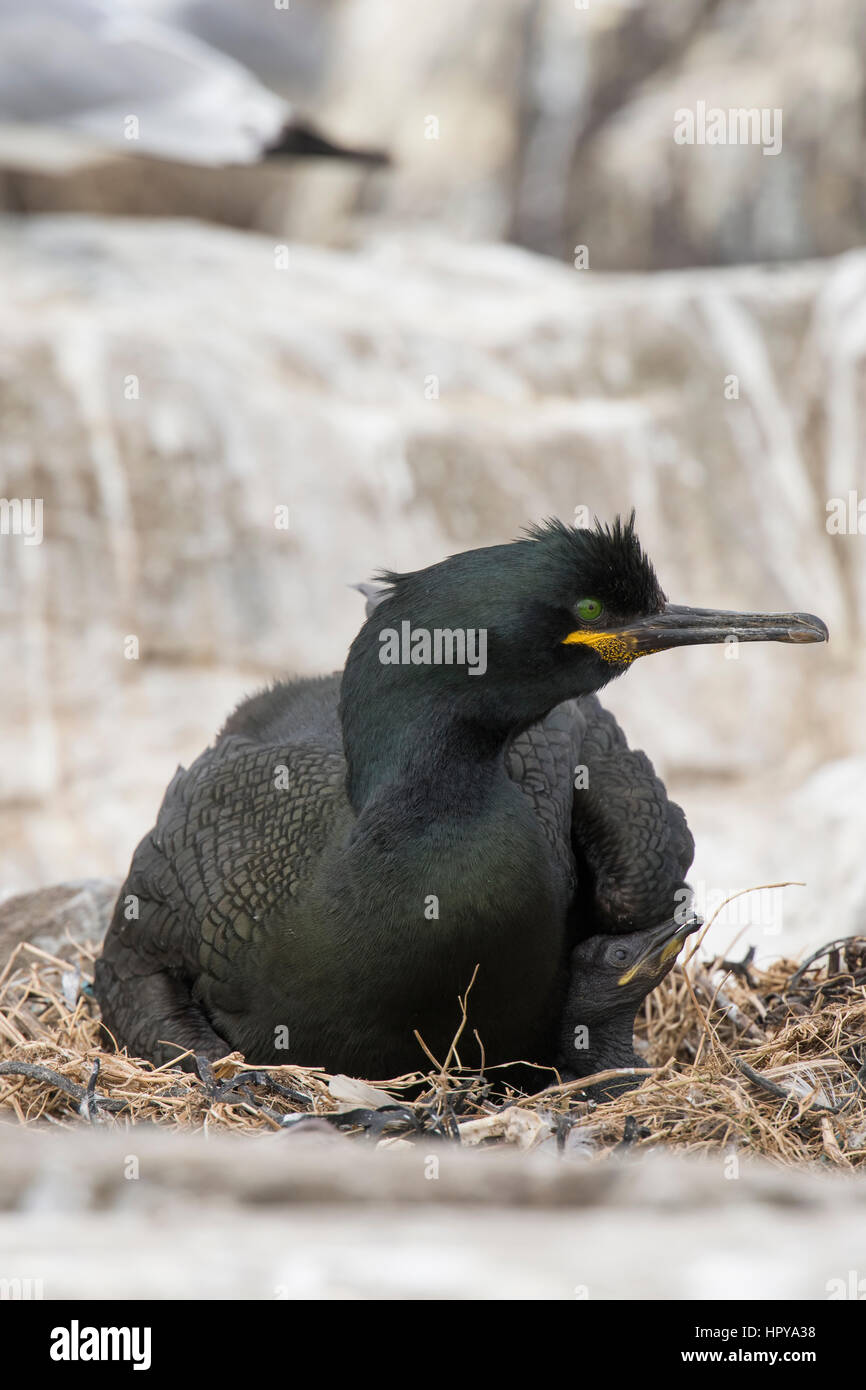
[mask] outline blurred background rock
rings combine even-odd
[[[831,624],[829,648],[681,651],[644,663],[604,695],[686,807],[699,847],[693,879],[709,901],[754,884],[806,878],[808,886],[748,900],[714,930],[723,950],[741,923],[764,957],[866,926],[863,536],[827,531],[829,499],[866,496],[862,450],[866,339],[865,14],[856,0],[736,0],[589,0],[585,9],[565,0],[297,0],[278,10],[272,0],[142,1],[136,7],[232,56],[339,142],[389,151],[389,169],[313,160],[218,168],[104,156],[60,174],[10,158],[0,178],[0,496],[44,498],[44,543],[0,534],[0,893],[124,871],[177,763],[195,757],[240,697],[275,674],[336,669],[362,617],[361,600],[346,587],[381,566],[412,569],[459,549],[507,540],[534,518],[637,510],[639,531],[673,600],[730,607],[814,610]],[[782,149],[675,144],[674,112],[697,105],[782,110]]]

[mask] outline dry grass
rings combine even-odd
[[[623,1133],[626,1123],[642,1145],[662,1143],[691,1151],[745,1151],[794,1165],[814,1162],[849,1169],[866,1162],[866,938],[854,937],[830,945],[807,964],[780,959],[766,969],[733,973],[718,961],[705,968],[696,961],[675,971],[648,1001],[639,1032],[648,1043],[648,1060],[661,1068],[650,1083],[597,1110],[590,1123],[595,1139],[606,1147]]]
[[[513,1143],[528,1149],[542,1144],[599,1158],[619,1147],[663,1145],[693,1152],[760,1154],[784,1164],[816,1163],[848,1170],[866,1162],[866,938],[854,937],[830,945],[804,964],[779,959],[766,970],[693,959],[676,969],[647,1001],[638,1029],[650,1063],[660,1069],[639,1088],[601,1106],[580,1099],[580,1083],[554,1087],[532,1097],[497,1094],[489,1082],[508,1071],[490,1072],[487,1080],[459,1069],[457,1048],[428,1071],[371,1086],[296,1067],[249,1068],[237,1054],[193,1074],[152,1066],[105,1050],[100,1041],[97,1011],[89,991],[94,951],[76,946],[68,963],[29,945],[19,946],[0,978],[0,1119],[64,1125],[153,1123],[184,1128],[274,1132],[297,1125],[326,1124],[391,1145],[434,1135],[471,1144]],[[391,1093],[391,1105],[383,1110],[383,1086]]]

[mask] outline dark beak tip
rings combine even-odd
[[[704,925],[703,919],[694,914],[687,922],[683,924],[671,935],[670,940],[678,939],[682,945],[694,934],[700,930]]]

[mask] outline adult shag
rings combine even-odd
[[[343,675],[278,684],[241,704],[210,748],[171,780],[154,828],[137,847],[96,970],[95,987],[105,1024],[120,1046],[162,1064],[188,1049],[213,1058],[238,1048],[252,1064],[289,1062],[374,1078],[392,1077],[425,1065],[415,1030],[436,1057],[445,1057],[459,1019],[457,1001],[479,966],[469,1002],[469,1035],[476,1030],[489,1065],[524,1060],[548,1066],[561,1059],[562,1027],[579,1018],[592,967],[577,948],[586,938],[648,932],[680,911],[694,844],[680,808],[669,801],[645,754],[631,750],[614,719],[593,694],[647,653],[722,640],[812,642],[827,640],[826,626],[811,614],[742,614],[669,605],[635,535],[632,520],[584,530],[548,521],[513,543],[461,553],[416,573],[383,575],[384,593],[352,644]],[[577,1075],[606,1062],[604,1046],[589,1058],[570,1053]],[[683,929],[668,924],[666,940],[676,954]],[[577,980],[569,987],[570,955]]]

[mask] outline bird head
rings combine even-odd
[[[576,946],[571,955],[569,992],[565,1012],[568,1022],[588,1024],[625,1013],[632,1019],[646,996],[661,983],[671,970],[686,939],[703,925],[701,918],[690,913],[684,920],[678,915],[655,927],[622,935],[597,935],[586,938]]]
[[[382,679],[405,691],[425,685],[443,693],[452,711],[488,728],[513,732],[534,723],[561,701],[598,690],[644,655],[688,645],[739,641],[818,642],[828,640],[827,628],[819,618],[807,613],[764,614],[692,608],[669,603],[635,533],[633,512],[629,521],[576,529],[555,520],[544,522],[513,543],[464,552],[416,573],[382,573],[379,590],[365,589],[369,617],[355,645],[368,651],[384,633],[431,633],[431,646],[403,644],[402,661],[383,667]],[[431,674],[432,633],[467,633],[476,662],[444,662]]]

